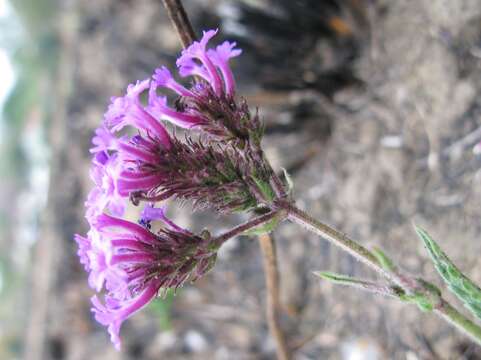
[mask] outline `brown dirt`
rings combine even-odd
[[[240,64],[237,74],[243,93],[269,125],[265,146],[276,167],[289,168],[295,182],[294,193],[300,206],[368,246],[380,246],[407,269],[441,284],[413,231],[412,220],[428,229],[461,268],[481,284],[481,253],[480,160],[471,153],[472,146],[480,140],[481,110],[480,89],[481,6],[477,0],[353,1],[344,4],[340,19],[334,22],[334,40],[319,39],[311,53],[300,59],[309,80],[320,62],[305,59],[323,59],[326,68],[337,60],[347,35],[360,48],[353,61],[347,63],[357,81],[346,82],[333,93],[302,85],[294,89],[268,90],[244,80]],[[124,326],[125,351],[117,354],[109,343],[107,333],[90,318],[87,279],[76,258],[72,234],[86,231],[81,205],[90,186],[88,176],[89,142],[111,95],[120,93],[127,84],[148,75],[159,64],[172,62],[180,48],[159,1],[100,0],[89,2],[65,2],[59,24],[63,43],[63,66],[59,71],[59,109],[63,109],[51,130],[54,141],[52,184],[43,233],[48,245],[39,244],[37,252],[38,273],[33,273],[33,284],[42,271],[53,272],[45,286],[32,289],[47,306],[43,313],[37,302],[31,308],[37,322],[30,325],[30,358],[63,359],[273,359],[275,346],[268,333],[264,315],[265,290],[259,246],[253,238],[234,239],[222,252],[215,270],[196,284],[183,289],[175,299],[172,312],[173,328],[168,332],[158,330],[158,320],[149,310],[139,313]],[[375,277],[363,266],[315,236],[285,222],[275,233],[281,266],[284,324],[291,344],[298,346],[295,359],[347,359],[346,353],[356,348],[379,355],[362,359],[478,359],[481,355],[466,339],[433,315],[420,313],[418,308],[319,282],[310,274],[314,270],[330,270],[368,278]],[[227,222],[211,214],[190,214],[189,208],[174,209],[176,218],[198,229],[205,225],[220,232]],[[215,13],[225,1],[189,1],[187,7],[199,28],[207,26],[199,13]],[[41,261],[53,251],[53,262]],[[230,217],[229,225],[240,220]],[[273,65],[258,63],[257,67]]]

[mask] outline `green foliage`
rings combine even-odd
[[[362,290],[370,292],[375,294],[397,298],[400,298],[405,295],[404,291],[397,286],[393,286],[389,285],[379,284],[364,280],[355,278],[349,276],[326,271],[320,272],[314,272],[314,274],[322,279],[327,280],[333,283],[341,285],[353,287]]]
[[[436,305],[440,303],[441,297],[441,291],[434,285],[422,279],[417,279],[418,285],[422,287],[423,291],[419,291],[413,294],[400,293],[399,296],[400,300],[407,302],[416,304],[420,309],[421,311],[426,312],[432,311]]]
[[[481,319],[481,289],[458,269],[447,256],[440,247],[429,235],[425,230],[416,226],[415,228],[416,232],[424,244],[436,268],[448,287],[464,304],[478,319]]]
[[[52,30],[54,22],[54,18],[57,14],[56,9],[57,3],[52,0],[14,0],[10,2],[16,12],[21,19],[28,32],[36,36],[40,33],[53,31]]]
[[[265,199],[270,203],[274,200],[275,196],[275,194],[270,185],[267,181],[265,181],[259,177],[259,178],[253,175],[251,175],[253,181],[254,181],[258,188],[264,198]]]
[[[171,316],[173,300],[175,295],[174,291],[171,289],[169,289],[163,298],[157,298],[152,301],[148,306],[148,308],[154,315],[158,317],[160,329],[166,331],[172,329],[172,320]]]
[[[376,247],[372,250],[372,253],[376,258],[380,265],[387,271],[393,271],[395,268],[395,266],[391,259],[380,249]]]
[[[417,305],[421,311],[426,312],[432,311],[434,307],[434,305],[424,294],[416,293],[418,294],[410,295],[404,294],[400,295],[400,300],[404,301],[405,302],[413,303]]]
[[[314,272],[314,274],[322,279],[327,280],[333,283],[341,285],[350,286],[354,286],[358,287],[360,285],[365,283],[364,281],[345,275],[327,271],[321,271],[319,272]]]

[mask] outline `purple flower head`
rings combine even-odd
[[[221,141],[233,141],[243,144],[253,139],[257,142],[263,134],[258,116],[252,117],[245,102],[236,103],[235,98],[235,81],[229,63],[230,59],[240,55],[242,50],[235,48],[236,43],[226,41],[214,48],[208,48],[209,41],[217,34],[217,30],[210,30],[203,33],[202,39],[193,43],[183,51],[177,62],[178,72],[181,77],[193,77],[194,83],[189,89],[175,80],[174,75],[164,66],[157,69],[153,77],[153,83],[150,90],[149,111],[157,117],[170,122],[179,127],[199,129]],[[168,106],[166,98],[157,94],[159,87],[175,92],[179,97],[176,102],[176,110]]]
[[[228,145],[240,146],[244,149],[250,146],[258,146],[263,132],[257,117],[251,118],[246,103],[237,104],[233,99],[235,84],[228,63],[231,58],[239,55],[242,51],[235,48],[235,43],[225,42],[215,48],[208,49],[208,43],[218,30],[205,31],[202,39],[185,49],[177,62],[181,73],[186,75],[191,68],[192,74],[202,79],[188,89],[175,80],[172,73],[165,67],[157,68],[152,81],[148,79],[129,85],[124,96],[113,98],[101,126],[96,130],[91,151],[97,157],[103,159],[92,166],[92,177],[97,186],[91,193],[87,202],[87,218],[91,218],[107,207],[112,214],[119,216],[124,212],[124,199],[129,198],[135,203],[142,199],[158,201],[172,196],[193,201],[196,205],[212,206],[221,211],[252,207],[254,203],[243,173],[247,168],[256,168],[257,164],[241,165],[248,159],[230,150],[210,145],[210,139],[202,139],[208,146],[189,140],[184,143],[169,134],[162,121],[166,121],[186,129],[197,128]],[[167,97],[157,92],[163,87],[180,95],[176,108],[168,106]],[[131,137],[118,133],[128,126],[137,134]]]
[[[191,202],[195,208],[214,208],[218,213],[250,210],[274,202],[274,193],[270,185],[272,170],[264,161],[260,146],[262,127],[257,115],[251,116],[246,102],[235,100],[235,81],[229,65],[229,60],[241,54],[235,43],[226,41],[214,48],[209,48],[208,43],[216,35],[217,29],[203,32],[203,37],[184,50],[177,61],[178,72],[181,77],[194,77],[192,86],[184,86],[175,79],[173,73],[165,67],[158,68],[152,78],[129,85],[124,96],[112,98],[102,123],[93,135],[91,152],[93,157],[90,175],[95,185],[89,194],[86,203],[86,217],[91,227],[86,236],[75,235],[80,262],[89,274],[88,281],[91,288],[105,295],[92,297],[93,311],[98,322],[106,326],[116,347],[120,347],[120,328],[123,322],[159,294],[169,288],[176,289],[189,279],[194,280],[211,269],[215,263],[218,246],[209,236],[198,236],[178,226],[166,217],[164,207],[156,208],[153,203],[170,198]],[[122,218],[129,200],[136,206],[141,200],[149,202],[142,212],[138,224]],[[188,130],[183,141],[167,130],[165,122]],[[174,105],[170,105],[163,88],[178,95]],[[162,224],[160,230],[154,231],[156,221]],[[200,131],[200,136],[190,137],[192,131]]]
[[[89,273],[89,284],[98,291],[105,289],[106,294],[103,304],[96,295],[92,300],[95,317],[97,321],[106,326],[116,347],[120,347],[119,333],[122,322],[151,301],[161,291],[171,288],[176,289],[189,279],[194,280],[212,268],[215,261],[217,248],[207,240],[180,228],[165,217],[163,210],[150,207],[143,213],[150,220],[167,220],[167,228],[162,228],[157,234],[140,225],[104,214],[98,216],[94,222],[87,238],[77,235],[76,240],[79,245],[79,254],[81,262]]]

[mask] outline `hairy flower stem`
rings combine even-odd
[[[266,314],[270,332],[276,341],[277,347],[277,358],[281,360],[290,360],[290,352],[287,345],[285,336],[279,323],[280,300],[279,295],[279,274],[275,243],[273,236],[268,234],[259,235],[259,240],[260,246],[263,256],[264,269],[266,282],[267,296],[266,300],[267,304],[266,309]]]
[[[348,236],[321,222],[313,218],[308,214],[289,203],[286,203],[281,206],[287,211],[288,219],[325,238],[332,243],[347,252],[360,261],[365,264],[378,273],[383,276],[391,282],[404,288],[404,284],[405,282],[396,275],[388,272],[383,268],[375,256],[369,250],[348,237]]]
[[[441,302],[435,310],[438,315],[443,319],[455,327],[460,331],[472,339],[476,343],[481,346],[481,328],[476,324],[467,318],[463,315],[444,299],[441,299]]]
[[[269,222],[277,217],[280,221],[286,217],[284,210],[279,211],[272,211],[249,220],[243,224],[239,225],[219,236],[214,240],[216,245],[220,246],[226,241],[238,235],[240,235],[250,230],[254,229],[263,225]]]
[[[296,223],[324,238],[348,253],[377,272],[390,282],[399,286],[408,294],[415,294],[424,296],[432,300],[433,304],[433,311],[446,321],[468,336],[479,345],[481,345],[481,327],[476,324],[464,316],[443,298],[440,293],[436,294],[429,287],[422,284],[429,284],[421,279],[417,279],[403,273],[396,267],[391,270],[384,269],[375,256],[369,250],[348,237],[344,234],[321,222],[313,218],[303,211],[289,203],[282,203],[278,206],[287,212],[287,218]]]

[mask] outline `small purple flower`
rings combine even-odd
[[[154,85],[151,89],[151,94],[149,97],[149,108],[152,113],[162,119],[170,122],[173,124],[182,128],[191,128],[195,126],[203,124],[204,120],[201,117],[183,112],[179,112],[174,110],[167,105],[167,100],[165,96],[157,96],[155,92],[156,88]]]
[[[141,217],[140,222],[146,224],[150,224],[151,221],[162,221],[166,225],[172,230],[184,233],[189,235],[191,233],[177,225],[173,222],[165,215],[165,211],[166,207],[164,206],[157,208],[151,203],[144,206],[144,208],[141,213]]]
[[[224,80],[225,88],[225,92],[228,97],[233,96],[235,91],[235,83],[233,75],[229,65],[229,60],[234,57],[239,56],[243,51],[239,49],[235,49],[236,44],[226,41],[218,46],[217,46],[215,50],[208,50],[208,55],[211,59],[215,66],[219,69],[222,74]]]
[[[110,155],[105,152],[98,152],[95,156],[92,162],[92,166],[90,171],[90,175],[96,186],[91,191],[85,204],[87,209],[86,216],[88,220],[103,212],[106,207],[116,216],[121,216],[125,210],[126,204],[125,196],[122,196],[119,191],[117,180],[121,170],[121,164],[116,153]]]
[[[195,41],[187,48],[183,50],[181,55],[177,61],[177,65],[185,76],[199,75],[211,85],[216,95],[218,96],[222,95],[223,89],[223,84],[217,68],[208,54],[206,47],[208,42],[217,34],[217,30],[210,30],[208,31],[204,31],[200,41]],[[198,60],[202,65],[199,67],[193,65]],[[188,72],[193,70],[195,72]]]
[[[140,99],[140,95],[148,89],[150,89],[150,79],[148,79],[128,86],[127,93],[124,97],[113,98],[108,110],[105,115],[104,120],[104,125],[114,133],[129,125],[150,135],[149,136],[155,139],[167,149],[170,147],[170,136],[162,123],[149,112],[149,108],[143,105]]]

